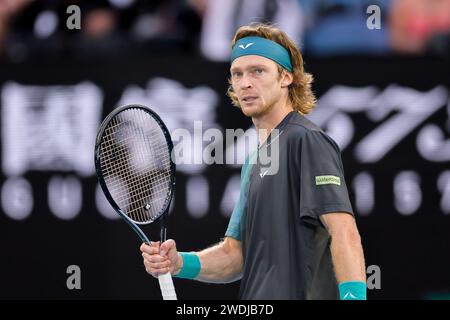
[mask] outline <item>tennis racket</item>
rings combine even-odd
[[[157,221],[160,223],[160,239],[162,244],[166,239],[166,229],[164,221],[167,216],[175,186],[175,165],[171,158],[171,153],[173,145],[168,129],[158,115],[152,110],[146,106],[133,104],[120,107],[116,109],[107,116],[101,125],[97,135],[95,149],[95,163],[98,179],[104,193],[110,204],[138,235],[143,242],[147,243],[151,242],[138,225],[143,225],[153,223]],[[170,272],[158,277],[161,291],[164,300],[176,300],[176,294]]]

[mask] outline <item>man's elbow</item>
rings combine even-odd
[[[239,241],[231,238],[226,238],[222,245],[222,249],[225,255],[226,255],[226,259],[228,263],[225,264],[224,269],[228,271],[226,272],[231,275],[228,282],[232,282],[240,279],[242,271],[243,265],[243,259],[241,245]]]

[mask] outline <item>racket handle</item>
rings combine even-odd
[[[168,273],[158,276],[159,283],[161,291],[163,298],[163,300],[177,300],[177,298],[171,274],[168,271]]]

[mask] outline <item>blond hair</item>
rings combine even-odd
[[[315,106],[316,100],[314,93],[312,92],[311,85],[313,79],[312,75],[304,71],[303,60],[300,50],[290,38],[281,30],[273,25],[262,23],[256,23],[240,27],[237,31],[232,41],[232,47],[240,39],[245,37],[254,36],[265,38],[273,41],[281,45],[289,52],[293,68],[292,73],[293,77],[293,81],[288,88],[290,101],[294,110],[304,115],[310,113]],[[233,106],[240,107],[237,97],[232,88],[231,79],[228,80],[229,86],[226,94],[231,98]],[[280,75],[285,69],[278,65],[277,64]]]

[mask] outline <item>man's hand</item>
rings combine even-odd
[[[158,276],[169,272],[173,275],[178,274],[182,267],[182,260],[176,248],[176,244],[174,240],[170,239],[160,245],[160,242],[152,242],[149,244],[143,243],[140,248],[144,261],[145,268],[148,273],[157,278]]]

